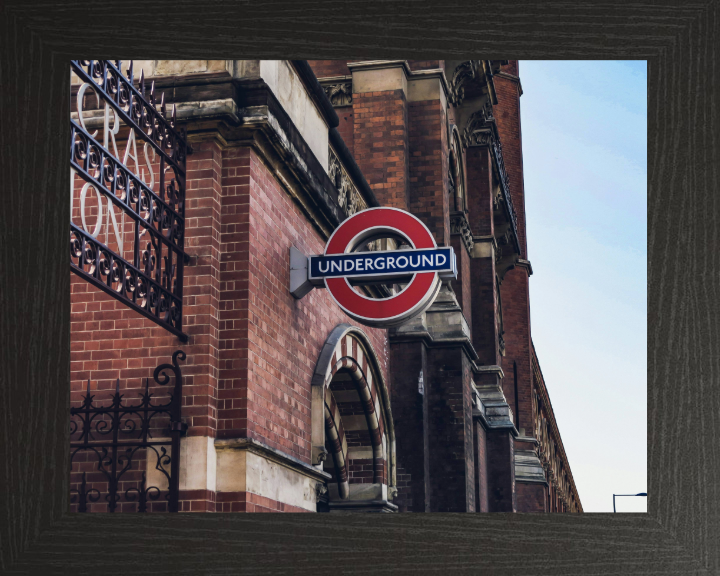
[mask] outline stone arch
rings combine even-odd
[[[329,499],[339,508],[348,509],[380,508],[389,511],[396,508],[387,501],[395,495],[395,440],[388,391],[374,350],[367,336],[361,329],[349,324],[340,324],[331,332],[321,352],[312,381],[312,464],[330,472],[333,478],[329,486]],[[370,471],[368,461],[372,463],[372,478],[368,475]]]

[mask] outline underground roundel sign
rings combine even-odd
[[[393,208],[381,207],[361,211],[341,223],[328,240],[324,254],[306,257],[295,249],[291,249],[291,292],[297,298],[301,298],[314,287],[326,287],[337,304],[352,318],[366,325],[385,327],[399,325],[423,312],[431,305],[440,289],[442,279],[456,278],[456,260],[452,247],[438,247],[431,233],[419,219],[405,211]],[[406,285],[399,293],[385,298],[372,298],[360,293],[353,285],[394,282]],[[410,248],[390,251],[366,251],[367,243],[379,237],[403,238]]]

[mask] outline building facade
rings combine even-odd
[[[529,308],[530,263],[527,256],[520,115],[521,86],[517,61],[480,60],[452,61],[305,61],[134,61],[135,72],[142,68],[146,87],[174,109],[191,146],[185,170],[184,245],[188,257],[180,268],[184,341],[72,273],[71,278],[71,402],[79,409],[91,394],[97,401],[168,394],[152,371],[182,349],[182,434],[179,457],[179,510],[211,512],[276,511],[301,512],[582,512],[582,508],[532,342]],[[323,253],[326,240],[343,220],[362,210],[380,206],[398,207],[420,218],[440,246],[452,246],[458,261],[457,279],[446,282],[429,310],[399,327],[384,329],[363,326],[347,317],[323,288],[297,299],[289,292],[291,247],[307,255]],[[76,495],[97,491],[87,502],[87,511],[107,511],[108,477],[103,462],[125,470],[117,480],[114,511],[137,511],[140,490],[157,485],[147,511],[167,509],[162,497],[169,484],[158,449],[145,448],[133,461],[99,451],[73,454],[71,483]],[[76,77],[73,84],[73,116],[154,190],[167,182],[151,149],[134,146],[130,133]],[[119,255],[145,240],[112,207],[102,190],[90,189],[72,173],[72,221]],[[402,284],[357,287],[380,299],[401,291]],[[147,243],[143,264],[160,277],[162,262]],[[399,246],[396,238],[374,240],[362,249],[382,250]],[[169,437],[158,427],[155,440]]]

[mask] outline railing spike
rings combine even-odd
[[[89,398],[90,394],[90,379],[88,376],[87,385],[87,395]]]
[[[116,383],[116,394],[119,394],[120,389],[119,384],[119,378],[117,378]]]
[[[133,80],[133,76],[134,62],[132,59],[130,62],[130,66],[127,72],[130,82],[134,81]]]
[[[141,75],[140,82],[141,94],[144,99],[145,95],[145,87],[144,70],[145,69],[141,68]]]

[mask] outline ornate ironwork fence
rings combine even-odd
[[[70,247],[72,271],[125,304],[186,341],[187,337],[182,331],[182,305],[184,253],[186,158],[189,152],[184,131],[177,126],[175,105],[168,118],[163,94],[156,104],[153,83],[147,100],[143,73],[137,89],[134,85],[132,62],[126,78],[121,71],[121,61],[99,60],[71,60],[71,69],[82,81],[77,96],[77,120],[71,118],[71,204]],[[92,232],[86,225],[86,198],[91,190],[97,198],[97,222]],[[82,227],[73,223],[72,202],[78,194]],[[88,92],[95,95],[97,110],[92,118],[84,103]],[[102,125],[102,144],[96,129],[92,135],[86,125],[93,121]],[[107,205],[105,244],[98,240],[103,227],[104,201]],[[142,167],[137,150],[137,141],[144,143],[144,163]],[[116,135],[126,141],[124,154],[118,153]],[[125,237],[125,214],[132,220],[132,231]],[[115,235],[114,251],[109,245],[111,217]],[[74,189],[76,175],[84,186],[79,190]],[[135,171],[128,168],[131,158],[135,164]],[[159,167],[151,158],[159,157]],[[155,169],[159,170],[156,184]],[[116,207],[121,217],[116,218]]]
[[[118,381],[109,406],[98,406],[93,402],[94,396],[90,394],[90,381],[81,407],[71,408],[71,463],[78,469],[72,472],[77,488],[71,489],[71,503],[77,503],[77,512],[89,512],[92,504],[97,503],[104,493],[107,512],[115,512],[120,503],[125,511],[134,508],[139,512],[147,512],[150,504],[160,499],[164,491],[168,512],[177,512],[179,499],[180,438],[187,426],[181,422],[182,376],[178,360],[185,360],[186,354],[178,349],[172,356],[172,364],[161,364],[154,369],[153,380],[160,385],[167,385],[171,380],[166,371],[171,370],[174,376],[174,387],[165,403],[154,403],[147,378],[139,404],[124,404]],[[167,482],[167,490],[148,485],[147,471],[153,470],[159,479]],[[166,506],[155,506],[162,511]]]

